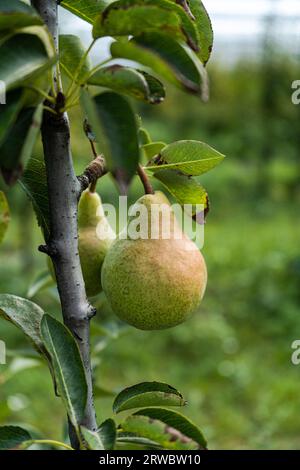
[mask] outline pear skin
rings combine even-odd
[[[87,294],[89,298],[100,293],[102,289],[101,284],[101,270],[103,262],[108,250],[114,239],[115,235],[107,219],[101,210],[101,199],[98,194],[87,189],[82,194],[79,203],[78,212],[79,253]],[[106,235],[100,237],[100,232]]]
[[[163,228],[159,222],[158,239],[133,239],[129,237],[123,239],[119,236],[110,248],[105,258],[102,269],[102,286],[112,310],[122,320],[139,329],[146,330],[157,330],[175,326],[185,321],[195,313],[198,309],[205,291],[207,280],[207,271],[205,261],[197,247],[186,235],[182,233],[168,200],[162,192],[157,192],[153,195],[146,195],[139,199],[136,204],[140,204],[146,207],[148,212],[148,232],[151,228],[151,213],[154,205],[162,205],[167,206],[173,227],[170,233],[170,239],[163,239]]]
[[[87,189],[82,194],[79,202],[78,211],[78,243],[80,260],[86,289],[87,296],[92,297],[98,294],[102,291],[101,280],[101,270],[104,259],[109,248],[115,238],[115,234],[103,212],[101,199],[98,194]],[[50,258],[48,258],[48,267],[53,278],[55,279],[54,269]]]

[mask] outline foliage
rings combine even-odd
[[[297,68],[285,57],[278,56],[271,65],[241,63],[230,69],[211,68],[212,97],[208,107],[196,106],[194,98],[168,87],[168,100],[160,108],[140,106],[144,124],[159,141],[149,142],[147,134],[138,129],[141,156],[151,161],[172,141],[202,139],[231,155],[231,161],[212,174],[190,179],[184,174],[173,174],[171,169],[153,169],[158,187],[161,181],[179,202],[187,201],[187,195],[207,199],[202,183],[209,188],[213,211],[206,227],[206,253],[213,285],[209,285],[203,313],[181,327],[158,334],[133,331],[115,320],[101,296],[95,300],[104,314],[93,323],[92,332],[96,403],[101,425],[97,434],[82,428],[78,431],[84,448],[158,448],[173,445],[163,431],[166,416],[177,412],[158,410],[167,403],[161,402],[157,382],[147,382],[133,387],[134,393],[128,399],[126,390],[117,394],[126,398],[122,402],[146,407],[121,419],[111,411],[112,400],[121,386],[141,381],[141,371],[148,370],[146,380],[165,380],[184,389],[189,405],[184,412],[200,424],[212,448],[297,448],[299,431],[295,416],[300,404],[297,383],[299,370],[290,364],[290,345],[298,330],[299,293],[298,212],[299,195],[298,132],[294,122],[299,116],[299,108],[287,104],[286,86],[296,74]],[[64,428],[64,415],[60,402],[52,396],[49,379],[36,354],[15,328],[1,322],[1,338],[7,337],[9,364],[0,370],[1,392],[0,423],[30,421],[37,428],[5,426],[0,427],[1,447],[65,446],[63,433],[60,442],[42,439],[43,435],[57,437],[58,423]],[[0,254],[0,290],[32,298],[59,320],[60,316],[56,290],[44,269],[44,259],[35,254],[36,245],[43,240],[33,223],[32,212],[17,186],[7,195],[14,215]],[[111,66],[102,66],[91,75],[89,84],[111,88],[113,92],[126,94],[147,102],[162,102],[164,95],[160,80],[167,80],[182,89],[199,94],[203,84],[192,65],[183,66],[186,47],[169,37],[174,47],[160,51],[146,47],[148,32],[131,40],[114,41],[111,53],[117,57],[135,54],[140,64],[148,66],[160,77],[153,82],[138,69],[117,68],[126,84],[126,92]],[[19,113],[25,111],[26,95],[18,85],[9,94],[9,105],[0,116],[0,147],[7,135],[7,128],[16,124]],[[39,159],[35,170],[29,163],[21,183],[32,185],[28,191],[37,211],[47,216],[44,183],[37,187],[38,179],[30,176],[43,170]],[[80,172],[87,162],[81,155],[89,151],[81,131],[83,118],[77,109],[71,115],[73,126],[72,138],[76,169]],[[63,0],[62,5],[91,23],[109,2]],[[104,199],[111,201],[117,194],[107,177],[102,179],[101,192]],[[27,306],[16,310],[19,325],[30,304],[30,313],[41,310],[24,299],[17,299]],[[211,30],[199,52],[192,51],[193,63],[202,51],[209,51]],[[19,168],[6,172],[6,181],[13,182],[19,176]],[[139,187],[134,176],[130,196],[135,199]],[[7,204],[0,211],[0,229],[3,215],[7,227]],[[73,84],[70,106],[76,101],[78,91]],[[1,296],[7,310],[8,299],[14,307],[16,299]],[[265,100],[272,76],[272,98]],[[170,402],[181,400],[176,391],[171,393]],[[25,20],[35,25],[36,16],[31,13]],[[81,73],[76,74],[72,68],[75,84],[81,81]],[[27,159],[18,153],[8,153],[10,158]],[[76,348],[61,323],[59,329]],[[40,80],[38,65],[31,76]],[[48,91],[48,85],[35,84],[37,88]],[[47,333],[48,352],[54,352]],[[43,96],[35,92],[35,106]],[[150,413],[155,426],[148,426]],[[21,16],[14,14],[11,25]],[[33,281],[28,293],[28,278]],[[10,359],[17,355],[19,364]],[[189,420],[182,419],[189,430]]]
[[[84,126],[95,157],[96,146],[105,158],[105,168],[117,182],[121,193],[125,194],[140,165],[144,142],[140,141],[140,125],[131,104],[122,94],[126,94],[151,104],[161,103],[165,97],[165,88],[159,78],[166,79],[191,92],[207,99],[208,85],[205,67],[212,45],[212,31],[209,18],[202,4],[190,11],[175,2],[164,0],[119,0],[115,2],[99,2],[63,1],[62,6],[93,24],[91,45],[86,49],[75,35],[61,35],[57,51],[51,33],[33,7],[18,1],[8,2],[0,1],[1,57],[0,75],[6,86],[8,104],[0,123],[0,168],[5,182],[12,186],[19,178],[21,187],[31,201],[46,242],[51,239],[50,211],[52,195],[48,193],[47,178],[44,163],[31,156],[41,128],[48,125],[46,117],[50,112],[60,119],[65,111],[79,104],[87,117]],[[185,417],[171,412],[158,406],[181,406],[186,403],[181,394],[165,383],[147,382],[126,389],[118,395],[114,403],[114,412],[145,407],[144,416],[132,415],[131,420],[138,423],[137,429],[128,430],[128,417],[117,429],[113,420],[105,420],[96,432],[83,426],[88,399],[88,381],[89,365],[83,361],[75,338],[69,329],[34,303],[26,299],[7,294],[0,294],[0,312],[2,317],[17,326],[31,341],[42,358],[46,359],[54,382],[55,392],[60,396],[81,449],[112,449],[118,446],[118,433],[122,432],[122,445],[133,443],[147,446],[148,439],[156,447],[181,449],[207,446],[199,429]],[[192,177],[207,172],[223,160],[223,155],[201,142],[182,141],[158,148],[158,154],[153,154],[144,170],[151,177],[160,179],[181,204],[200,199],[207,204],[207,194]],[[112,46],[111,59],[124,56],[128,46],[130,58],[151,69],[146,71],[127,67],[119,64],[108,67],[100,63],[93,68],[88,56],[96,41],[105,36],[118,37]],[[0,428],[0,447],[6,449],[26,449],[35,444],[71,449],[63,442],[34,438],[23,428],[8,426]],[[43,275],[39,275],[28,291],[28,296],[32,297],[53,284]],[[5,197],[1,194],[1,242],[6,230],[9,214]],[[111,89],[99,94],[92,94],[89,85]],[[69,80],[65,93],[61,87],[60,72]],[[155,413],[154,423],[145,413]],[[161,174],[168,171],[167,181]],[[162,77],[152,76],[152,71]],[[182,176],[178,184],[178,173]]]
[[[168,98],[158,113],[154,107],[142,109],[144,121],[154,138],[170,142],[179,138],[202,139],[229,154],[231,158],[214,173],[203,175],[200,181],[209,188],[212,209],[205,227],[205,255],[208,261],[209,277],[215,281],[208,288],[201,314],[178,328],[158,333],[139,332],[116,322],[101,295],[95,304],[102,310],[101,318],[97,316],[92,324],[92,335],[97,413],[101,422],[113,417],[112,403],[120,388],[145,380],[167,381],[182,390],[189,404],[181,410],[201,426],[210,448],[261,449],[297,449],[300,429],[295,416],[300,405],[298,389],[298,368],[290,363],[290,345],[299,331],[298,313],[300,304],[298,285],[300,278],[298,246],[300,231],[298,220],[299,188],[299,171],[297,163],[298,131],[294,123],[299,112],[297,107],[286,104],[286,85],[295,75],[297,68],[286,56],[278,56],[272,64],[273,74],[277,77],[275,94],[276,108],[270,115],[271,141],[261,124],[262,115],[266,112],[262,103],[264,78],[260,63],[238,63],[230,69],[217,66],[211,67],[212,97],[205,109],[176,90],[169,90]],[[56,438],[60,427],[63,441],[64,415],[60,400],[54,397],[46,368],[25,366],[34,354],[17,330],[2,322],[0,336],[6,340],[8,349],[8,364],[1,367],[1,395],[0,424],[30,422],[35,427],[31,434]],[[29,206],[16,185],[7,195],[15,215],[12,219],[0,253],[0,291],[26,295],[30,278],[33,286],[40,273],[46,275],[44,256],[36,254],[36,247],[42,240]],[[88,161],[85,155],[89,150],[82,131],[81,115],[75,109],[71,114],[73,147],[77,173],[81,172]],[[56,290],[51,286],[34,294],[33,301],[60,318]],[[104,202],[117,198],[117,193],[109,178],[104,177],[99,188]],[[135,201],[140,193],[140,184],[135,178],[131,186],[130,201]],[[260,150],[266,141],[270,143],[270,159],[260,158]],[[119,434],[118,446],[128,445],[126,436]],[[258,184],[263,167],[264,185]],[[251,86],[247,79],[249,73],[254,77]],[[19,359],[17,368],[13,359],[15,353]],[[138,444],[139,448],[146,442],[139,437]],[[282,135],[289,135],[289,140],[281,139]]]

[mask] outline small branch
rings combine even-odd
[[[90,184],[92,186],[91,190],[94,191],[95,186],[99,178],[105,175],[107,171],[105,163],[105,159],[100,155],[99,155],[88,165],[82,175],[78,176],[78,180],[80,184],[80,188],[78,196],[79,198],[81,194]]]
[[[48,101],[53,104],[55,103],[55,99],[44,91],[37,87],[29,85],[27,85],[24,87],[30,89],[28,90],[33,90],[35,92],[39,94]]]
[[[139,165],[137,171],[137,172],[144,187],[145,193],[146,194],[154,194],[154,191],[152,186],[146,173],[141,165]]]
[[[105,65],[110,62],[114,60],[114,58],[112,57],[108,57],[110,58],[106,59],[102,62],[98,64],[93,68],[90,71],[86,78],[86,81],[100,69]]]
[[[97,425],[93,397],[92,374],[90,356],[90,320],[95,314],[95,310],[90,304],[87,298],[78,249],[78,235],[77,214],[78,196],[82,188],[82,184],[75,175],[70,144],[70,128],[67,114],[61,113],[65,103],[65,98],[60,89],[60,83],[59,70],[53,69],[56,102],[52,110],[52,103],[44,103],[50,106],[50,110],[45,110],[41,129],[45,164],[46,168],[50,218],[50,236],[46,241],[47,245],[42,245],[39,249],[51,257],[55,271],[63,318],[66,325],[72,333],[78,344],[84,367],[87,381],[88,393],[85,415],[80,424],[91,430],[97,430]],[[56,0],[32,0],[32,4],[37,10],[43,19],[53,37],[55,45],[58,52],[58,16]],[[73,427],[69,422],[69,433],[72,447],[78,449],[80,445]],[[87,169],[83,177],[89,182],[93,179],[94,171]]]
[[[73,93],[72,90],[75,85],[75,92],[78,85],[76,85],[76,83],[80,75],[81,70],[87,58],[97,39],[93,39],[89,46],[84,53],[80,60],[76,70],[75,69],[74,75],[68,90],[67,93],[68,100]]]
[[[40,251],[40,252],[48,255],[49,257],[54,258],[58,253],[55,247],[56,246],[51,246],[50,242],[48,245],[41,245],[38,247],[38,251]]]

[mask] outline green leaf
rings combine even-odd
[[[23,332],[31,341],[37,350],[43,354],[46,352],[40,332],[40,323],[43,317],[44,311],[39,306],[28,300],[13,295],[5,294],[0,294],[0,316],[12,323],[23,331]]]
[[[104,447],[103,443],[100,436],[98,432],[95,432],[88,429],[82,426],[81,425],[80,430],[81,432],[86,446],[88,450],[105,450]]]
[[[36,25],[42,25],[43,23],[42,19],[38,14],[35,9],[24,3],[18,0],[1,0],[0,5],[0,31],[5,30],[13,29],[17,29],[29,26]]]
[[[127,0],[115,2],[105,10],[95,21],[93,31],[93,37],[97,38],[105,36],[119,36],[138,35],[145,32],[162,30],[166,30],[177,38],[184,39],[184,36],[182,32],[180,19],[175,12],[166,10],[155,5],[139,4],[133,4],[131,8],[126,7]]]
[[[19,157],[22,162],[27,162],[31,156],[38,136],[40,131],[41,123],[42,125],[43,107],[42,102],[35,110],[34,114],[23,145],[22,150]]]
[[[0,244],[2,243],[8,227],[10,219],[10,215],[9,206],[5,195],[1,190],[0,193]]]
[[[148,74],[146,72],[115,64],[111,66],[105,67],[100,69],[91,76],[88,80],[88,84],[105,87],[121,93],[125,94],[152,104],[159,104],[165,97],[165,91],[161,82]]]
[[[195,18],[195,23],[199,34],[200,50],[198,54],[200,58],[205,66],[208,61],[212,51],[214,35],[210,18],[201,0],[189,0],[189,7],[192,13]]]
[[[77,16],[86,21],[93,24],[98,14],[102,12],[113,0],[63,0],[60,5]]]
[[[0,122],[0,146],[3,141],[7,135],[8,132],[16,120],[23,103],[22,97],[23,93],[22,89],[17,89],[10,92],[6,95],[6,105],[1,105]]]
[[[46,349],[51,357],[58,390],[61,396],[71,422],[77,430],[84,416],[87,399],[87,385],[85,373],[80,353],[77,344],[70,331],[62,324],[50,316],[46,314],[42,317],[41,326],[41,333]]]
[[[0,294],[0,317],[2,317],[20,329],[31,342],[35,348],[47,361],[53,381],[55,392],[57,388],[52,365],[50,357],[44,345],[40,329],[41,322],[45,312],[36,304],[28,300],[13,295],[5,294]]]
[[[29,287],[27,294],[27,297],[30,299],[34,297],[35,295],[41,291],[46,289],[51,286],[55,285],[55,283],[51,275],[50,275],[48,270],[45,270],[40,273],[37,276],[33,282]]]
[[[94,24],[93,33],[94,38],[105,36],[126,36],[130,35],[137,36],[143,33],[163,31],[169,35],[180,40],[186,41],[193,50],[197,51],[199,38],[197,29],[192,20],[180,6],[167,0],[119,0],[109,5],[96,20]]]
[[[151,69],[160,76],[176,86],[189,92],[200,95],[206,101],[208,97],[208,83],[206,71],[197,56],[180,44],[173,38],[163,33],[146,33],[127,41],[117,41],[112,43],[111,48],[111,53],[114,58],[123,58],[137,62]]]
[[[139,73],[142,74],[147,83],[150,93],[150,95],[151,99],[149,100],[150,104],[158,104],[162,102],[165,98],[165,89],[163,84],[155,77],[149,74],[143,70],[138,70]]]
[[[100,426],[98,430],[98,433],[100,437],[103,444],[105,450],[113,450],[115,446],[117,432],[116,429],[116,425],[113,419],[106,419]]]
[[[74,35],[59,35],[59,47],[60,53],[59,58],[61,67],[68,77],[72,79],[76,79],[75,82],[83,83],[88,74],[91,69],[91,62],[88,56],[84,57],[86,51],[79,37]],[[80,70],[77,69],[80,64]]]
[[[188,213],[200,223],[203,223],[204,218],[203,217],[206,213],[208,209],[208,195],[206,190],[194,179],[176,170],[159,170],[152,175],[159,180],[174,197],[181,206],[190,205],[192,213]],[[204,211],[197,212],[197,205],[202,205]]]
[[[156,142],[153,142],[145,144],[142,146],[142,150],[143,150],[147,159],[150,160],[161,152],[161,151],[167,144],[163,142],[158,142],[160,141]]]
[[[184,434],[173,426],[167,425],[161,420],[154,418],[149,418],[148,416],[134,415],[130,415],[121,425],[121,430],[124,432],[133,434],[141,438],[149,440],[156,443],[164,449],[173,450],[196,450],[200,448],[198,443]]]
[[[31,80],[35,77],[45,72],[53,64],[56,59],[55,56],[49,57],[48,52],[46,48],[47,46],[40,38],[37,34],[18,33],[11,37],[0,45],[0,53],[1,57],[0,68],[0,74],[1,80],[5,82],[7,92],[8,90],[21,86],[27,80]]]
[[[143,416],[148,418],[162,421],[166,425],[176,429],[185,436],[191,439],[197,443],[199,447],[205,448],[207,447],[207,443],[202,433],[198,427],[190,420],[181,414],[172,410],[161,408],[148,408],[139,411],[134,414],[134,416]]]
[[[182,395],[174,388],[167,384],[158,382],[144,382],[127,388],[120,392],[113,403],[113,411],[116,413],[126,410],[143,407],[154,406],[184,406],[186,403]]]
[[[118,435],[117,440],[117,444],[130,444],[136,446],[141,446],[145,449],[160,449],[163,447],[158,443],[149,439],[138,436],[132,433],[119,432]]]
[[[0,165],[5,181],[9,184],[13,184],[20,175],[22,171],[22,161],[28,160],[31,155],[39,133],[41,124],[43,109],[43,105],[41,104],[36,108],[24,108],[19,114],[17,119],[6,138],[0,147]]]
[[[19,447],[18,449],[21,450],[25,450],[29,449],[32,445],[38,446],[38,450],[43,450],[39,448],[41,447],[39,446],[47,446],[49,451],[56,448],[60,448],[66,450],[74,450],[67,444],[63,442],[56,441],[47,439],[31,439],[33,440],[28,440],[23,442]]]
[[[138,130],[138,134],[140,145],[142,145],[142,146],[147,144],[151,144],[152,142],[152,141],[151,137],[149,133],[145,128],[141,127]]]
[[[12,170],[18,167],[20,163],[24,142],[32,124],[35,111],[35,108],[24,108],[18,115],[17,119],[4,140],[0,147],[0,166],[2,170]]]
[[[48,196],[46,170],[44,161],[36,159],[32,157],[27,164],[25,171],[19,183],[31,201],[38,220],[38,224],[42,229],[45,239],[48,240],[50,235],[50,220]]]
[[[92,98],[84,89],[82,92],[82,103],[90,123],[96,136],[101,152],[105,156],[108,168],[112,173],[118,183],[122,193],[126,192],[129,184],[136,171],[139,159],[138,129],[135,115],[126,99],[116,93],[110,92],[103,93]]]
[[[147,170],[154,171],[164,169],[173,169],[178,170],[187,175],[195,176],[200,175],[209,171],[222,162],[225,156],[205,143],[192,140],[182,140],[170,144],[163,148],[157,157],[151,160],[146,167]]]
[[[30,434],[25,430],[20,427],[14,426],[4,426],[0,428],[0,450],[8,450],[17,449],[24,442],[31,439]]]

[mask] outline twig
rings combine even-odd
[[[92,375],[90,357],[90,318],[95,314],[95,310],[89,303],[87,299],[78,250],[77,203],[82,187],[75,175],[70,146],[70,128],[67,114],[59,114],[55,115],[45,110],[41,129],[47,178],[50,216],[50,236],[46,241],[47,245],[39,249],[50,255],[54,266],[64,322],[77,340],[85,370],[88,388],[88,396],[84,419],[79,423],[91,430],[96,430],[97,426],[93,398]],[[58,51],[58,29],[57,0],[32,0],[32,4],[40,14],[53,37],[55,45]],[[69,432],[72,448],[79,449],[79,443],[74,429],[70,424]],[[63,94],[58,92],[59,99],[56,104],[62,104],[64,99]],[[59,91],[59,78],[56,77],[56,86]]]
[[[137,172],[144,187],[145,193],[146,194],[154,194],[154,191],[152,186],[146,173],[141,165],[139,164],[137,171]]]

